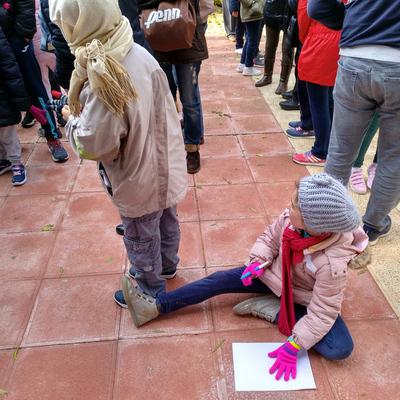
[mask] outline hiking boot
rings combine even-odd
[[[300,105],[297,97],[293,96],[292,97],[285,101],[283,101],[279,102],[280,107],[284,110],[294,111],[295,110],[300,110]]]
[[[243,75],[246,76],[256,76],[261,75],[261,71],[258,70],[254,67],[244,67],[243,71]]]
[[[280,301],[278,297],[271,293],[265,296],[257,297],[248,299],[238,304],[233,308],[233,312],[238,315],[251,315],[262,318],[270,322],[275,322],[276,316],[280,309]]]
[[[368,235],[369,239],[369,245],[373,246],[374,245],[376,244],[379,238],[386,236],[390,233],[392,225],[391,219],[389,215],[387,215],[384,219],[388,222],[387,223],[386,227],[380,231],[378,231],[364,224],[363,228],[366,234]]]
[[[12,170],[12,165],[10,161],[8,160],[0,160],[0,175],[4,174],[5,173]]]
[[[194,152],[187,152],[186,160],[187,162],[187,172],[191,174],[193,174],[197,173],[200,169],[200,154],[198,150]]]
[[[364,180],[363,175],[361,168],[353,167],[351,171],[351,173],[349,183],[351,189],[355,192],[359,194],[364,194],[367,192],[367,188]]]
[[[376,163],[371,163],[371,164],[367,169],[368,176],[367,183],[368,188],[371,189],[375,175],[376,171],[377,165]]]
[[[150,296],[143,293],[139,290],[135,288],[129,278],[124,275],[121,279],[123,296],[131,314],[131,316],[136,327],[139,327],[156,318],[159,314],[157,306],[156,299]]]
[[[243,64],[239,63],[236,69],[236,71],[242,73],[245,67],[245,64]]]
[[[301,126],[296,127],[298,128],[292,129],[287,129],[286,131],[286,135],[292,138],[309,138],[313,139],[315,138],[315,134],[314,130],[305,130],[301,128]]]
[[[175,277],[177,273],[177,269],[173,270],[175,271],[168,272],[164,272],[159,276],[162,278],[167,279],[171,279]],[[128,274],[131,278],[135,279],[136,272],[133,267],[131,267],[128,272]]]
[[[28,128],[34,125],[36,121],[35,117],[29,112],[29,111],[25,113],[25,116],[21,123],[22,127],[24,128]]]
[[[326,159],[322,159],[315,156],[310,151],[300,154],[296,154],[292,156],[293,161],[301,165],[309,165],[322,166],[326,163]]]
[[[20,165],[13,165],[12,168],[12,185],[16,186],[23,185],[27,180],[25,168],[23,164],[18,164]]]
[[[49,152],[52,153],[52,157],[53,161],[58,162],[63,162],[65,161],[69,158],[68,154],[62,145],[59,139],[50,139],[52,140],[47,140],[47,143],[49,148]]]

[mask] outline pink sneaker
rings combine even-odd
[[[376,170],[377,166],[377,164],[375,163],[371,163],[371,164],[367,169],[368,177],[367,184],[368,188],[370,188],[371,189],[375,175]]]
[[[310,151],[302,154],[297,154],[292,156],[293,161],[299,164],[304,165],[308,165],[323,166],[327,160],[316,157]]]
[[[361,168],[353,167],[351,171],[350,180],[350,188],[355,192],[359,194],[364,194],[367,192],[367,188],[364,180],[363,175]]]

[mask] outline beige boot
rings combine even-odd
[[[150,296],[143,293],[139,290],[134,287],[131,281],[127,276],[123,276],[121,281],[122,285],[122,290],[124,298],[132,317],[134,323],[136,327],[138,327],[156,318],[159,314],[156,302],[156,299]]]
[[[272,83],[272,78],[274,65],[275,59],[265,59],[264,62],[264,74],[261,80],[257,81],[255,84],[256,87],[262,87]]]
[[[264,319],[270,322],[275,322],[276,316],[280,309],[280,299],[272,293],[267,295],[248,299],[240,303],[233,308],[233,313],[240,315],[251,315],[259,317]]]
[[[287,85],[290,75],[292,67],[292,65],[287,65],[282,63],[281,66],[280,82],[276,90],[275,89],[275,94],[281,94],[288,91]]]

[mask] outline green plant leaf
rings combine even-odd
[[[63,273],[64,271],[63,267],[60,267],[60,273]]]
[[[153,333],[164,333],[164,331],[160,330],[154,330]]]
[[[5,395],[3,394],[7,394],[7,391],[0,389],[0,394]]]
[[[257,210],[253,209],[255,208],[250,207],[250,208],[253,212],[257,213]]]
[[[52,201],[56,201],[56,200],[53,196],[51,199]]]
[[[49,224],[47,225],[45,225],[42,229],[42,231],[50,231],[54,230],[53,227],[55,225]]]
[[[74,181],[71,181],[69,184],[69,186],[72,186],[74,183]]]
[[[13,354],[13,358],[16,360],[17,360],[17,356],[19,349],[18,347],[17,347],[14,352]]]
[[[220,348],[223,343],[224,343],[225,339],[222,339],[216,347],[214,348],[213,353],[218,350],[219,346]]]
[[[199,185],[195,185],[196,188],[199,189],[203,189],[203,187]]]
[[[104,262],[107,263],[115,259],[112,257],[111,257]]]

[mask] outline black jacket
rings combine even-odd
[[[199,7],[199,0],[189,0],[196,10],[197,22],[196,29],[193,40],[192,47],[188,49],[177,50],[168,52],[153,51],[155,57],[160,63],[169,64],[188,64],[198,62],[208,58],[208,51],[205,37],[203,24],[200,16]],[[156,8],[161,1],[162,0],[138,0],[138,6],[140,10]],[[168,1],[173,2],[173,0]]]
[[[16,58],[0,25],[0,127],[13,125],[19,123],[21,119],[21,111],[27,111],[29,107],[29,98],[26,93],[23,80]]]
[[[32,39],[36,31],[35,6],[35,0],[0,0],[0,25],[5,35],[8,36],[11,32],[23,38]],[[7,10],[4,7],[4,3],[8,3],[11,9]]]
[[[285,31],[288,27],[291,15],[292,15],[290,8],[288,4],[288,0],[266,0],[263,11],[263,18],[265,25],[270,27],[279,29]]]

